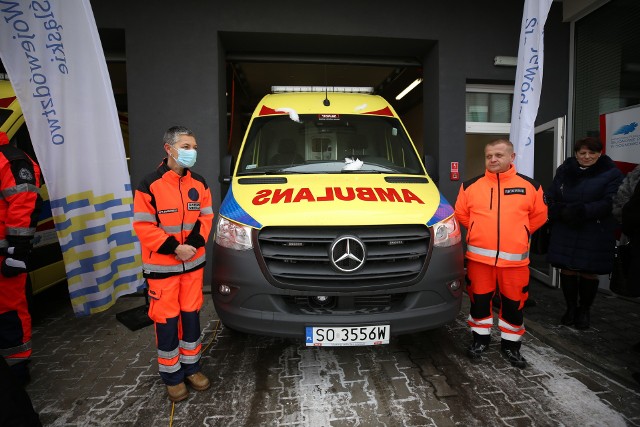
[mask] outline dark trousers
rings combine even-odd
[[[36,412],[28,395],[12,372],[4,358],[0,356],[0,426],[7,427],[41,427],[42,425]]]

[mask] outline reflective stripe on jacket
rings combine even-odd
[[[544,201],[542,187],[535,181],[523,175],[518,174],[512,164],[508,171],[497,174],[486,171],[484,175],[479,176],[462,184],[455,206],[455,217],[467,230],[467,247],[466,258],[479,262],[500,267],[521,266],[529,264],[529,248],[531,234],[543,225],[547,219],[547,208]]]
[[[203,177],[186,169],[183,176],[179,176],[167,166],[165,159],[158,169],[143,179],[135,193],[133,226],[141,244],[142,250],[143,272],[145,277],[158,278],[167,277],[202,268],[205,263],[205,245],[212,227],[213,213],[211,192]],[[183,262],[176,258],[175,250],[179,244],[188,244],[198,248],[195,256],[187,262]]]

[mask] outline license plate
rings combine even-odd
[[[306,346],[362,346],[388,344],[390,336],[390,325],[376,325],[374,326],[336,327],[306,327]]]

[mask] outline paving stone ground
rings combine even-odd
[[[233,333],[220,326],[208,294],[201,315],[204,334],[203,370],[212,380],[211,390],[191,393],[186,401],[171,405],[157,373],[153,327],[130,331],[116,319],[114,314],[144,304],[141,297],[123,297],[107,312],[75,319],[66,300],[50,295],[35,304],[46,306],[34,320],[32,381],[27,388],[44,426],[338,426],[569,426],[596,425],[617,426],[640,425],[640,393],[625,374],[636,365],[619,366],[631,353],[615,361],[616,352],[604,351],[604,343],[590,349],[583,333],[557,328],[552,318],[562,307],[553,302],[558,290],[534,288],[532,294],[538,304],[527,310],[532,316],[522,351],[531,366],[523,370],[512,367],[502,358],[498,346],[492,346],[479,362],[473,363],[463,355],[470,336],[466,323],[468,300],[454,322],[440,329],[392,338],[388,346],[339,348],[308,348],[298,341]],[[599,294],[600,309],[593,319],[594,330],[589,332],[592,342],[608,323],[606,305],[616,303]],[[630,312],[639,304],[624,299],[624,308]],[[631,331],[626,344],[634,342]]]

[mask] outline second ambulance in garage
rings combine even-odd
[[[453,320],[460,309],[464,272],[460,230],[450,206],[429,176],[402,122],[389,103],[379,96],[360,93],[311,92],[277,93],[265,96],[255,109],[234,169],[227,178],[230,188],[221,206],[215,233],[212,292],[215,308],[224,325],[237,331],[304,339],[309,346],[367,345],[388,343],[391,336],[439,327]]]

